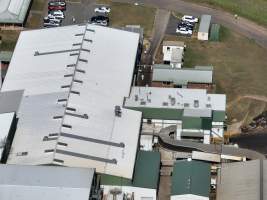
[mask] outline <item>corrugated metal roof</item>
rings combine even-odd
[[[209,33],[209,29],[211,21],[211,15],[202,15],[201,18],[200,24],[198,32],[200,32]]]
[[[139,38],[139,34],[88,24],[30,31],[25,31],[21,33],[13,55],[2,91],[11,91],[17,89],[25,89],[21,108],[18,113],[19,119],[18,128],[13,143],[12,150],[9,156],[8,163],[13,164],[58,164],[66,166],[83,167],[95,167],[97,172],[120,176],[131,179],[132,178],[138,142],[142,113],[122,108],[124,97],[129,97]],[[115,106],[121,106],[121,117],[115,116]],[[27,156],[17,156],[22,152],[28,152]],[[30,143],[27,141],[35,141]]]
[[[266,160],[260,161],[262,160],[256,160],[252,161],[243,162],[235,163],[223,163],[219,173],[217,185],[217,200],[227,200],[231,199],[240,200],[266,200],[267,198],[266,194],[267,184],[266,174],[267,164]]]
[[[101,175],[101,185],[109,185],[128,186],[139,187],[144,188],[157,189],[158,185],[159,178],[160,172],[160,153],[158,152],[146,151],[139,151],[137,155],[137,156],[134,175],[132,181],[131,180],[119,177],[107,175]]]
[[[91,185],[93,180],[94,174],[94,169],[71,168],[50,166],[34,166],[12,165],[0,165],[0,172],[1,176],[0,181],[0,199],[3,200],[45,200],[49,199],[66,200],[88,200],[90,195]]]
[[[192,68],[180,68],[182,69],[176,68],[172,68],[171,66],[167,65],[161,65],[155,64],[157,65],[153,65],[153,74],[152,81],[161,81],[159,82],[165,81],[172,82],[177,85],[186,85],[189,83],[204,83],[211,84],[213,81],[213,74],[212,67],[202,67],[204,66]]]
[[[0,92],[0,113],[17,112],[20,106],[21,100],[23,97],[24,90],[14,90],[12,91]]]
[[[226,96],[222,94],[207,94],[207,91],[203,89],[198,89],[176,88],[170,88],[148,87],[132,87],[131,96],[125,100],[125,106],[134,108],[135,107],[155,108],[184,109],[189,109],[212,110],[216,110],[225,111],[226,101]]]
[[[183,161],[176,161],[174,165],[172,177],[171,196],[177,195],[190,194],[207,197],[209,196],[210,188],[211,173],[210,169],[211,167],[209,163],[207,163],[199,161],[189,161],[185,160]]]
[[[14,24],[12,23],[18,24],[22,24],[24,21],[30,5],[31,1],[32,0],[1,0],[0,3],[0,23],[7,23]]]

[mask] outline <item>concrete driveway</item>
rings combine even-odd
[[[137,2],[141,4],[144,4],[159,8],[178,12],[184,14],[199,16],[203,14],[208,14],[212,15],[213,22],[221,24],[224,26],[249,38],[255,40],[255,42],[262,46],[262,47],[267,48],[267,28],[261,26],[251,21],[241,17],[238,18],[238,20],[235,20],[233,14],[220,10],[218,10],[189,2],[184,1],[180,0],[117,0],[115,1],[132,3]]]

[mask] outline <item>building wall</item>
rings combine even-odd
[[[121,191],[122,192],[119,196],[118,194],[116,200],[123,200],[123,195],[128,195],[126,194],[133,195],[133,200],[156,200],[157,198],[157,193],[155,189],[141,188],[137,187],[125,186],[115,186],[101,185],[101,188],[103,188],[103,200],[113,200],[113,196],[110,192],[110,191],[115,189],[115,188]]]

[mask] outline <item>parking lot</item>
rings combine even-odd
[[[73,1],[69,0],[71,1],[66,1],[66,9],[64,12],[65,17],[62,21],[61,26],[71,25],[76,24],[85,23],[89,21],[93,16],[97,15],[94,11],[95,8],[102,5],[97,4],[95,0],[84,0],[76,1],[78,0]],[[48,14],[47,4],[51,1],[49,0],[46,1],[44,16],[42,17],[46,17]]]
[[[65,18],[62,23],[62,25],[69,25],[83,23],[88,22],[89,19],[95,14],[94,11],[95,6],[96,8],[96,4],[95,0],[80,0],[80,2],[75,2],[67,1],[67,8],[65,12]],[[73,17],[76,20],[74,21],[73,22]]]

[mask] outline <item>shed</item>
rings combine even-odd
[[[211,15],[202,15],[201,18],[201,20],[198,33],[198,40],[204,40],[204,41],[209,39],[209,32],[211,20]]]
[[[210,187],[211,177],[210,173],[211,167],[209,163],[198,161],[193,160],[193,161],[182,160],[174,163],[174,165],[172,177],[171,196],[171,200],[184,200],[188,199],[193,200],[207,200],[209,199]]]
[[[219,37],[220,33],[219,35],[220,29],[220,25],[218,24],[212,24],[211,27],[210,36],[210,40],[213,41],[219,41]]]

